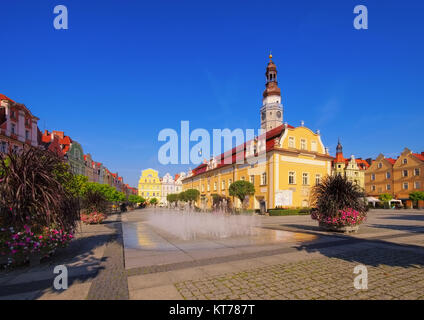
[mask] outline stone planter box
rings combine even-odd
[[[359,229],[359,225],[353,226],[343,226],[339,227],[319,222],[319,227],[324,230],[329,231],[345,233],[356,233]]]

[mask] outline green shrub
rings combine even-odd
[[[309,215],[311,211],[311,209],[309,208],[299,208],[297,209],[270,209],[269,211],[269,215],[272,216],[277,216],[296,215]]]

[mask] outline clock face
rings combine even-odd
[[[277,117],[280,118],[281,118],[281,113],[279,110],[277,113]]]
[[[266,113],[264,112],[262,112],[262,120],[265,120],[266,116]]]

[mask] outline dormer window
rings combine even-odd
[[[407,164],[408,162],[406,158],[404,159],[403,160],[403,164]]]

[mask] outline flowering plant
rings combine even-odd
[[[107,217],[105,214],[94,211],[88,214],[81,214],[81,221],[86,224],[99,224],[103,222]]]
[[[8,264],[14,264],[18,262],[26,262],[31,254],[39,254],[44,257],[48,255],[57,248],[66,247],[73,238],[73,234],[67,232],[62,229],[55,228],[54,226],[42,228],[40,232],[33,232],[29,226],[24,225],[24,230],[18,231],[12,227],[8,228],[0,228],[0,256],[8,256]]]
[[[358,211],[351,208],[346,209],[338,211],[338,215],[334,216],[330,216],[319,213],[317,210],[313,210],[311,214],[311,218],[325,224],[338,227],[345,226],[355,226],[360,224],[366,219],[366,214]]]

